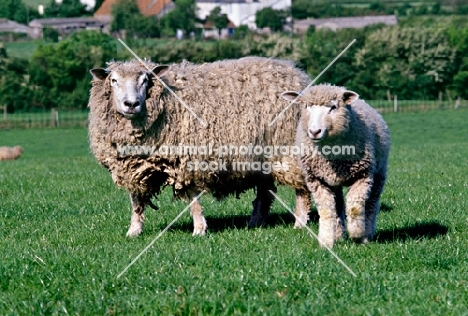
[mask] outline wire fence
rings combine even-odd
[[[462,108],[468,108],[468,100],[462,100],[458,98],[454,100],[398,100],[396,97],[392,100],[366,100],[366,102],[376,109],[379,113],[383,114],[392,113],[398,113],[415,112],[435,110],[456,110]]]
[[[87,128],[89,110],[70,110],[52,109],[39,112],[9,113],[0,106],[0,129],[54,128],[76,128],[78,127]],[[437,110],[455,110],[464,108],[468,108],[468,100],[463,100],[459,99],[455,100],[399,100],[395,99],[391,101],[387,100],[366,100],[366,102],[376,109],[380,114],[395,113],[401,113]]]
[[[69,110],[51,109],[38,112],[10,113],[3,111],[0,121],[0,129],[25,128],[66,128],[87,127],[88,116],[89,112],[88,110]]]

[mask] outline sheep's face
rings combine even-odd
[[[140,72],[132,74],[125,74],[115,71],[110,74],[110,83],[112,91],[112,98],[116,110],[127,118],[131,118],[140,114],[145,111],[145,104],[148,81],[148,73],[144,72]]]
[[[110,70],[104,69],[92,69],[91,73],[93,77],[99,80],[108,80],[111,90],[111,101],[116,111],[125,117],[131,119],[145,113],[146,109],[145,101],[146,101],[149,82],[153,78],[153,74],[157,76],[161,76],[167,70],[168,66],[157,66],[151,71],[141,67],[143,70],[136,67],[131,67],[125,64],[122,64],[115,69]]]
[[[21,155],[23,152],[23,148],[20,146],[14,146],[13,148],[18,155]]]
[[[327,139],[332,139],[348,130],[350,115],[348,106],[359,98],[357,93],[337,87],[325,85],[326,86],[316,86],[307,91],[302,95],[293,91],[284,92],[281,96],[285,99],[302,105],[301,120],[302,128],[306,131],[309,138],[315,143],[319,143]]]

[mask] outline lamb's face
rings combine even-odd
[[[143,66],[138,67],[130,63],[124,63],[110,69],[105,69],[99,68],[90,70],[93,77],[98,80],[109,80],[105,83],[110,85],[111,97],[111,101],[115,110],[126,118],[131,119],[145,113],[148,87],[150,81],[155,75],[161,77],[167,70],[169,66],[157,66],[150,71]]]
[[[359,96],[354,92],[345,90],[342,88],[331,86],[318,86],[312,88],[300,96],[297,92],[289,91],[282,94],[285,99],[302,105],[301,118],[302,127],[312,142],[319,143],[328,138],[332,138],[344,132],[348,129],[349,119],[349,110],[347,106],[358,99]]]

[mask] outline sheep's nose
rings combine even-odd
[[[135,102],[129,101],[124,101],[124,105],[130,108],[135,108],[139,106],[140,104],[140,102],[138,101],[133,101]]]
[[[314,130],[310,129],[309,131],[311,135],[315,138],[317,138],[321,132],[321,129]]]

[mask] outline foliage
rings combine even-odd
[[[439,15],[466,14],[468,13],[466,1],[444,1],[443,6],[441,2],[427,1],[378,1],[352,1],[336,2],[301,0],[293,0],[291,8],[291,12],[294,19],[304,19],[309,17],[318,18],[356,16],[372,15],[397,14],[400,16],[416,16],[430,14]]]
[[[437,98],[439,92],[444,90],[451,82],[454,70],[455,49],[450,46],[448,39],[443,30],[435,29],[413,29],[394,27],[375,31],[367,36],[365,44],[355,55],[355,64],[357,73],[365,72],[372,75],[373,87],[367,87],[369,98],[383,98],[382,92],[388,89],[394,94],[397,90],[400,97],[406,99]],[[380,90],[380,95],[375,95],[369,88],[374,89]]]
[[[22,84],[24,82],[28,67],[28,61],[16,58],[9,58],[5,49],[0,42],[0,96],[1,94],[0,106],[6,106],[9,112],[14,111],[15,108],[23,108],[27,106],[27,97],[29,93],[28,89]]]
[[[146,38],[149,37],[159,37],[160,33],[159,27],[156,18],[152,17],[145,17],[140,12],[136,0],[119,0],[116,4],[112,6],[112,13],[113,19],[111,23],[111,30],[121,32],[125,31],[126,36]]]
[[[257,11],[255,21],[256,25],[260,28],[269,27],[273,31],[277,32],[282,30],[284,25],[286,21],[286,12],[281,10],[276,10],[270,7],[266,7],[261,10]]]
[[[102,5],[105,0],[95,0],[95,5],[93,9],[94,12],[96,12]]]
[[[40,45],[34,53],[31,59],[29,72],[30,74],[30,85],[36,87],[33,90],[34,96],[32,102],[32,106],[37,105],[41,105],[46,108],[56,107],[60,105],[62,107],[85,107],[88,98],[90,86],[90,80],[89,69],[96,67],[101,67],[108,61],[116,56],[116,48],[111,38],[104,34],[91,31],[83,31],[74,34],[70,37],[57,44],[50,44]]]
[[[218,31],[219,32],[219,36],[221,36],[221,30],[227,27],[229,23],[229,20],[226,14],[221,13],[221,8],[218,6],[212,9],[210,13],[206,18],[206,22],[211,22]]]
[[[243,39],[244,38],[248,35],[253,33],[248,27],[247,25],[241,25],[234,29],[234,33],[233,38],[235,40]]]
[[[162,32],[167,35],[171,35],[175,34],[175,29],[180,29],[184,31],[186,35],[190,34],[195,31],[195,24],[198,20],[196,14],[197,9],[196,5],[195,0],[175,0],[175,8],[161,18],[161,24],[163,28]]]
[[[2,0],[0,3],[0,18],[4,18],[15,21],[20,23],[27,24],[31,20],[35,18],[39,17],[37,9],[28,7],[20,0]]]
[[[365,43],[366,29],[346,29],[336,32],[326,29],[311,32],[307,32],[306,45],[304,52],[301,56],[300,62],[307,71],[314,78],[320,74],[325,68],[330,63],[354,40],[356,40],[342,56],[318,79],[317,83],[326,82],[332,83],[338,85],[347,85],[351,79],[355,77],[356,73],[352,67],[355,52]]]
[[[62,3],[58,3],[54,0],[50,0],[49,5],[45,7],[44,14],[45,17],[77,17],[82,16],[88,14],[88,12],[86,9],[86,5],[82,4],[79,0],[62,0]]]

